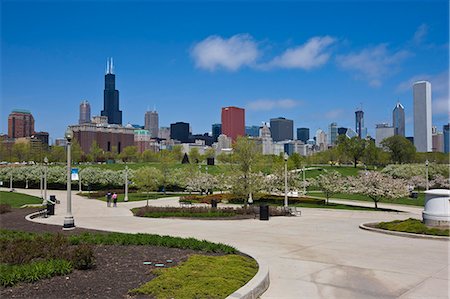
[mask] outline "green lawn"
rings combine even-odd
[[[152,200],[162,198],[180,196],[185,195],[187,194],[174,193],[170,193],[166,194],[162,193],[151,193],[147,194],[143,193],[128,193],[128,201],[139,201],[148,200],[146,199]],[[118,194],[118,202],[124,202],[124,194]],[[103,197],[96,198],[100,200],[101,200],[106,202],[106,198],[104,195]],[[84,193],[83,196],[87,196],[89,194]]]
[[[419,193],[419,197],[417,199],[407,198],[392,199],[386,198],[382,198],[380,202],[383,203],[389,203],[407,205],[420,206],[424,206],[425,198],[425,197],[424,193]],[[339,193],[341,194],[336,194],[331,196],[331,198],[340,199],[352,200],[373,202],[373,200],[366,196],[357,194],[353,194]],[[315,196],[323,198],[327,197],[323,194],[324,193],[319,192],[309,193],[310,196]]]
[[[397,212],[396,210],[388,209],[383,209],[379,208],[377,209],[370,207],[364,207],[348,205],[343,204],[329,203],[328,205],[324,204],[303,203],[299,203],[301,204],[294,204],[289,206],[292,206],[306,208],[315,208],[334,209],[349,210],[370,211],[382,211],[393,212]]]
[[[320,169],[309,170],[305,172],[305,177],[308,178],[314,178],[318,176],[327,172],[335,171],[339,172],[342,176],[355,176],[359,173],[357,172],[364,170],[364,168],[358,167],[356,168],[352,166],[317,166],[311,165],[313,166],[306,166],[306,168],[318,168]]]
[[[375,226],[378,228],[393,231],[405,232],[419,234],[433,235],[442,236],[449,236],[449,229],[429,227],[425,225],[418,219],[409,218],[405,220],[397,220],[389,222],[382,222]]]
[[[7,204],[14,208],[18,208],[26,204],[40,204],[44,201],[42,199],[37,197],[23,194],[19,193],[11,192],[0,191],[0,204]]]
[[[191,255],[187,261],[175,267],[163,269],[157,269],[152,272],[159,276],[154,279],[134,290],[129,292],[133,294],[143,294],[150,295],[154,298],[225,298],[232,293],[244,285],[257,273],[258,267],[257,262],[250,258],[238,255],[213,256],[195,255]]]

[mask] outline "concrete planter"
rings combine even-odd
[[[450,226],[450,190],[444,189],[434,189],[432,190],[425,191],[425,201],[424,210],[422,214],[425,225],[434,226]]]

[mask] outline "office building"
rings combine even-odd
[[[181,122],[177,122],[175,123],[170,125],[170,139],[177,140],[181,142],[182,143],[189,143],[190,141],[190,134],[189,123]]]
[[[398,102],[394,109],[393,110],[393,120],[394,134],[400,136],[405,137],[405,111],[403,105],[402,105]]]
[[[265,155],[269,155],[273,154],[273,140],[271,136],[271,132],[269,127],[268,127],[266,123],[265,122],[261,128],[260,127],[259,137],[261,138],[262,144],[262,154]]]
[[[389,137],[391,137],[395,135],[395,128],[391,126],[390,127],[387,123],[383,123],[381,124],[377,124],[376,127],[376,133],[375,144],[377,147],[381,147],[381,142],[385,139]]]
[[[320,151],[323,151],[327,149],[328,148],[327,139],[327,135],[323,130],[319,129],[316,132],[316,144]]]
[[[338,129],[337,124],[336,122],[332,122],[328,127],[328,141],[327,139],[328,145],[332,146],[336,144],[338,133]]]
[[[222,134],[223,134],[231,138],[234,143],[238,136],[245,136],[245,109],[231,106],[229,107],[223,107],[221,113]]]
[[[421,81],[414,83],[413,87],[414,123],[414,144],[418,152],[432,152],[432,126],[431,91],[431,84],[426,81]]]
[[[310,129],[308,128],[297,128],[297,140],[299,140],[305,143],[310,139]]]
[[[122,111],[119,110],[119,91],[115,87],[115,78],[113,62],[112,57],[107,63],[107,67],[105,77],[104,102],[104,108],[101,112],[101,116],[108,116],[108,124],[115,124],[122,125]]]
[[[365,132],[364,127],[364,112],[361,110],[363,109],[357,109],[359,110],[355,111],[355,132],[356,132],[358,137],[360,138],[364,138],[366,137],[364,133]]]
[[[17,138],[30,137],[34,132],[34,120],[33,116],[30,111],[26,110],[19,109],[15,109],[9,114],[8,119],[8,134],[9,138]]]
[[[293,120],[291,120],[281,117],[277,118],[270,119],[270,129],[272,136],[273,141],[275,142],[287,140],[293,140]]]
[[[159,121],[158,114],[156,110],[152,110],[154,111],[148,111],[145,113],[144,128],[144,129],[149,131],[151,139],[152,138],[158,138],[159,134]]]
[[[48,149],[49,145],[49,134],[48,132],[44,132],[40,131],[42,132],[35,132],[31,137],[31,139],[35,139],[40,141],[44,147],[44,148]]]
[[[339,127],[337,130],[338,136],[341,135],[345,135],[348,129],[348,128],[343,127]]]
[[[79,124],[88,123],[92,122],[91,121],[91,108],[89,103],[87,100],[83,100],[80,105],[79,112]]]
[[[168,127],[161,127],[160,129],[159,127],[159,131],[158,138],[160,139],[169,140],[170,138],[170,128]]]
[[[217,142],[218,138],[218,136],[222,134],[222,125],[220,124],[213,124],[212,127],[212,134],[213,142]]]
[[[93,142],[96,141],[101,149],[106,152],[116,152],[120,154],[126,146],[134,146],[134,128],[130,127],[125,127],[118,125],[103,124],[85,123],[87,124],[72,125],[70,127],[73,132],[74,139],[78,141],[85,154],[89,153]]]
[[[443,129],[444,147],[444,153],[450,153],[450,123],[445,125],[444,124]]]
[[[259,126],[246,126],[245,128],[246,136],[253,137],[257,137],[259,136],[259,132],[260,128]]]

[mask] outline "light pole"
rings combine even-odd
[[[68,128],[65,133],[65,137],[67,140],[67,212],[65,217],[63,226],[63,230],[68,230],[73,229],[75,228],[74,219],[72,214],[71,205],[71,141],[73,137],[73,133],[71,129],[69,128]]]
[[[305,167],[303,167],[303,194],[306,195],[306,187],[305,172]]]
[[[125,169],[125,192],[124,201],[127,202],[128,200],[128,167],[126,164]]]
[[[288,207],[288,192],[287,175],[287,165],[288,157],[287,153],[284,153],[285,169],[285,191],[284,206],[286,210]]]
[[[48,164],[48,159],[46,156],[44,159],[45,166],[44,173],[44,204],[47,204],[47,180]]]
[[[428,174],[428,169],[429,163],[428,158],[425,162],[426,168],[426,190],[429,190],[429,182],[428,177],[429,179]]]
[[[41,199],[45,198],[43,196],[43,174],[41,166],[40,168],[40,172],[39,170],[40,176],[40,193],[41,195],[40,194]],[[42,203],[45,204],[45,202]]]
[[[13,168],[11,168],[10,177],[10,192],[13,192],[14,191],[13,186]]]

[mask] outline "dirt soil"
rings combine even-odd
[[[127,291],[136,288],[156,277],[151,272],[154,263],[164,263],[166,267],[174,266],[186,260],[192,254],[201,252],[197,251],[153,246],[127,246],[101,245],[95,247],[96,268],[89,270],[75,270],[67,276],[60,276],[42,280],[35,283],[21,283],[12,287],[4,288],[0,287],[0,298],[103,298],[152,298],[147,296],[129,296]],[[35,223],[25,220],[25,216],[34,211],[30,209],[13,209],[12,213],[0,214],[0,228],[33,232],[45,232],[71,234],[75,234],[83,232],[99,232],[91,230],[78,228],[71,231],[62,231],[61,227],[57,226]],[[152,262],[152,265],[144,265],[143,262]],[[174,260],[169,264],[167,260]]]

